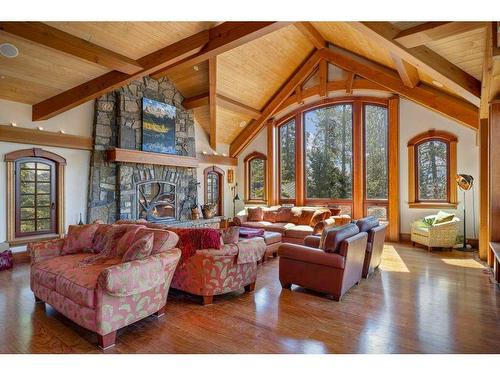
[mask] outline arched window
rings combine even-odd
[[[245,165],[245,179],[246,183],[245,196],[246,203],[266,203],[266,165],[267,157],[263,154],[257,152],[253,152],[244,159]]]
[[[456,148],[457,138],[452,134],[447,132],[431,130],[425,133],[420,134],[413,138],[408,143],[409,173],[409,201],[410,207],[423,207],[427,208],[432,207],[443,207],[456,206],[457,202],[457,197],[456,186],[454,182],[454,177],[456,174]]]
[[[8,241],[12,244],[26,243],[35,239],[56,237],[64,233],[64,186],[63,186],[65,159],[56,154],[37,148],[13,151],[4,156],[7,163],[7,179],[8,187],[7,191],[8,211]]]
[[[205,169],[204,172],[204,182],[205,180],[204,189],[204,196],[206,204],[215,204],[217,207],[217,214],[215,215],[222,216],[223,214],[223,205],[224,201],[223,195],[224,187],[224,171],[217,167],[213,166]]]

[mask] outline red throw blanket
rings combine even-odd
[[[246,238],[250,238],[262,236],[264,233],[264,229],[251,228],[241,227],[240,230],[240,237]]]
[[[181,262],[188,259],[195,254],[197,250],[210,249],[220,249],[221,243],[221,234],[219,230],[211,228],[188,228],[168,227],[167,229],[175,233],[179,236],[179,240],[177,246],[181,251]]]

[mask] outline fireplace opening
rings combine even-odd
[[[176,185],[172,183],[164,181],[145,181],[137,184],[137,200],[138,204],[137,211],[137,218],[155,222],[156,221],[172,221],[177,219],[176,216],[177,209],[176,202]]]

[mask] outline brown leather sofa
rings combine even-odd
[[[368,234],[368,238],[364,261],[362,277],[367,278],[378,268],[381,262],[382,255],[386,233],[387,224],[383,223],[380,223],[378,219],[372,216],[368,216],[355,222],[360,232],[365,232]]]
[[[321,233],[324,228],[334,225],[343,225],[351,221],[350,216],[345,216],[331,217],[331,213],[328,208],[320,207],[289,207],[275,206],[270,208],[264,207],[247,207],[245,211],[238,215],[233,219],[233,223],[244,227],[264,229],[265,231],[281,233],[283,242],[300,244],[304,244],[304,238],[309,235]]]
[[[368,236],[367,232],[360,232],[356,224],[349,224],[341,227],[333,227],[325,229],[321,237],[317,236],[307,236],[304,241],[305,245],[289,244],[284,244],[279,247],[278,254],[280,255],[279,276],[282,287],[288,289],[294,284],[331,296],[334,300],[339,301],[347,291],[361,280]]]

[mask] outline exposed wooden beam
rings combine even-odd
[[[346,92],[346,94],[351,95],[353,91],[353,87],[355,75],[353,72],[348,72],[348,76],[346,82],[345,88]]]
[[[15,35],[30,41],[59,51],[90,62],[127,74],[133,74],[143,69],[140,63],[132,59],[112,51],[40,22],[0,22],[0,30],[4,31],[10,34]]]
[[[394,40],[407,48],[412,48],[459,34],[485,27],[485,22],[428,22],[402,31],[397,34]]]
[[[408,49],[393,39],[399,34],[400,30],[388,22],[353,22],[349,24],[374,40],[383,48],[397,55],[411,65],[429,75],[442,84],[479,108],[481,86],[480,82],[475,78],[430,49],[424,46]]]
[[[216,165],[220,165],[237,166],[238,164],[238,159],[227,156],[219,155],[212,155],[208,154],[198,153],[197,156],[199,163],[211,164]]]
[[[397,55],[391,52],[391,56],[400,77],[404,84],[409,87],[412,88],[418,85],[420,81],[420,78],[417,69],[402,59]]]
[[[252,107],[248,106],[233,99],[219,93],[215,96],[217,96],[217,104],[218,106],[232,111],[238,113],[246,115],[254,119],[258,118],[261,114],[260,111]],[[209,104],[209,92],[185,99],[182,104],[185,109],[192,109],[205,106]]]
[[[34,121],[48,119],[56,115],[102,95],[119,87],[123,86],[156,70],[161,67],[167,66],[186,57],[196,53],[208,42],[209,34],[207,30],[205,30],[152,53],[141,58],[137,61],[144,67],[141,71],[130,75],[117,71],[112,71],[36,104],[32,107],[32,117]]]
[[[226,22],[210,29],[209,40],[205,47],[198,53],[168,66],[151,73],[151,77],[156,79],[165,76],[172,68],[183,68],[195,65],[207,60],[211,57],[216,56],[254,40],[280,29],[291,24],[290,22]]]
[[[326,41],[315,27],[309,22],[297,22],[293,25],[314,45],[315,48],[320,49],[326,47]]]
[[[489,113],[490,102],[500,94],[500,59],[495,59],[494,57],[495,49],[498,49],[495,37],[497,30],[497,26],[496,22],[491,22],[487,25],[486,34],[485,51],[483,63],[482,81],[481,82],[482,87],[480,109],[480,119],[488,119]]]
[[[213,150],[217,150],[217,118],[216,114],[217,108],[217,97],[216,93],[217,89],[217,57],[216,56],[209,58],[209,102],[210,124],[210,132],[209,137],[210,141],[210,145]]]
[[[319,76],[320,96],[324,98],[327,94],[328,71],[328,64],[326,60],[322,60],[319,64]]]
[[[236,157],[265,125],[267,120],[274,114],[279,107],[309,75],[316,67],[320,61],[319,51],[317,50],[308,56],[307,58],[287,80],[284,84],[267,104],[262,111],[262,115],[257,119],[248,124],[230,145],[230,155]]]
[[[295,101],[300,104],[303,104],[303,97],[302,92],[303,94],[302,87],[299,85],[295,90],[295,95],[291,94],[289,98],[293,96],[295,96]],[[319,85],[318,87],[318,94],[319,92]]]
[[[319,51],[321,57],[326,59],[331,63],[338,66],[343,69],[351,71],[360,76],[370,80],[421,105],[434,110],[476,130],[478,129],[479,115],[478,108],[471,104],[443,92],[424,85],[413,88],[405,86],[395,71],[355,54],[338,47],[330,47],[330,48]]]
[[[319,90],[320,92],[319,84],[300,91],[300,96],[297,89],[294,94],[287,98],[282,104],[276,111],[277,114],[283,111],[288,107],[295,104],[303,104],[305,99],[316,96],[319,96]],[[354,78],[352,84],[352,90],[374,90],[387,92],[388,90],[384,87],[363,78]],[[328,82],[327,87],[327,91],[330,92],[342,90],[346,90],[349,84],[348,80],[342,80],[338,81],[334,81]]]

